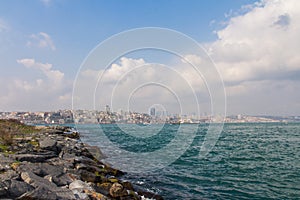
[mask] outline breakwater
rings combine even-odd
[[[113,168],[99,160],[104,157],[98,147],[88,145],[80,141],[78,132],[69,132],[67,127],[48,128],[44,127],[38,130],[24,128],[26,125],[21,125],[16,122],[8,122],[2,121],[5,125],[0,127],[1,131],[0,147],[0,198],[17,199],[95,199],[103,200],[110,199],[163,199],[158,195],[136,189],[130,182],[122,180],[123,172]]]

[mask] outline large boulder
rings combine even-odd
[[[98,166],[99,167],[104,168],[104,165],[102,163],[98,162],[97,162],[94,160],[93,159],[82,156],[79,156],[74,158],[74,162],[77,164],[78,163],[82,163],[86,165]]]
[[[44,149],[53,151],[57,152],[58,150],[57,144],[57,140],[47,137],[39,141],[39,145],[41,149]]]
[[[6,186],[7,190],[7,195],[12,198],[14,198],[18,197],[27,192],[33,191],[34,189],[35,188],[25,182],[14,180],[7,180],[2,183]]]
[[[108,182],[103,182],[105,183],[97,184],[97,187],[95,189],[96,192],[101,193],[107,196],[109,195],[109,192],[112,185],[112,183]]]
[[[76,180],[74,181],[69,185],[69,189],[72,190],[76,189],[83,190],[88,190],[93,191],[94,189],[87,183],[80,180]]]
[[[77,132],[73,132],[69,133],[65,133],[66,135],[66,137],[74,139],[80,139],[80,134]]]
[[[85,145],[85,149],[82,151],[82,155],[86,156],[84,157],[94,158],[98,160],[104,159],[107,157],[105,156],[104,156],[99,147],[95,146],[93,146]]]
[[[68,169],[68,170],[73,168],[74,166],[74,157],[71,159],[72,158],[68,159],[62,159],[58,157],[53,158],[49,159],[48,158],[47,163],[48,163],[55,166],[60,166],[64,168],[64,169]]]
[[[8,170],[5,172],[0,174],[0,182],[3,182],[7,180],[17,179],[19,176],[14,170]]]
[[[53,183],[54,183],[58,186],[63,186],[68,185],[74,180],[72,179],[70,174],[63,174],[61,175],[60,175],[52,177],[52,179]]]
[[[5,156],[1,154],[0,155],[0,172],[3,172],[11,168],[10,165],[11,164],[14,162],[15,162],[15,160],[11,158]]]
[[[98,176],[94,173],[92,172],[88,172],[90,171],[80,169],[79,171],[78,169],[78,173],[81,177],[81,178],[83,181],[95,183],[102,182],[102,177]]]
[[[7,197],[8,193],[7,189],[8,189],[4,183],[2,182],[0,182],[0,198]]]
[[[78,170],[82,169],[92,172],[102,172],[104,168],[104,165],[98,165],[102,168],[100,168],[95,165],[88,165],[81,163],[79,163],[75,165],[75,168]]]
[[[124,189],[123,185],[122,185],[119,183],[115,183],[110,187],[109,194],[114,198],[120,197],[128,195],[127,191],[125,190]]]
[[[22,172],[21,175],[21,177],[24,181],[32,186],[38,190],[35,192],[39,192],[39,190],[42,190],[49,191],[52,196],[52,192],[53,193],[57,196],[58,199],[75,199],[75,197],[72,191],[66,188],[62,188],[53,183],[48,180],[38,176],[31,172]]]
[[[59,154],[59,158],[66,160],[70,160],[75,159],[73,158],[77,155],[75,153],[71,152],[72,153],[69,152],[65,149],[63,149]]]
[[[64,168],[63,166],[59,166],[51,165],[47,163],[25,163],[21,165],[20,165],[18,169],[19,172],[32,172],[37,175],[40,176],[44,177],[47,176],[48,180],[50,180],[58,186],[64,186],[69,184],[73,181],[69,175],[70,174],[65,173]]]
[[[10,155],[10,157],[17,160],[22,162],[23,161],[33,162],[34,163],[39,162],[43,162],[47,160],[48,159],[56,157],[56,155],[55,153],[51,151],[46,151],[48,152],[41,152],[33,154],[14,154]]]
[[[52,191],[47,188],[41,187],[37,188],[32,191],[29,191],[25,193],[18,198],[16,199],[21,200],[32,200],[36,199],[43,200],[57,200],[58,198],[58,197],[55,192]]]
[[[93,192],[94,190],[90,185],[80,180],[76,180],[69,185],[69,189],[72,190],[73,194],[79,199],[89,199],[89,198],[85,191]]]
[[[36,174],[36,175],[43,176],[51,174],[52,175],[58,175],[63,173],[63,168],[58,166],[54,166],[47,163],[36,163],[24,162],[22,163],[21,163],[17,170],[20,172],[32,172]]]
[[[84,192],[77,189],[76,189],[72,190],[72,191],[76,199],[85,200],[90,200],[90,199],[87,193]]]

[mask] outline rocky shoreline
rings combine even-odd
[[[0,199],[18,199],[22,200],[33,199],[41,199],[54,200],[59,199],[63,200],[76,199],[89,199],[104,200],[115,199],[126,200],[132,199],[136,200],[145,199],[164,199],[156,194],[138,190],[129,182],[121,180],[123,172],[113,168],[100,161],[103,156],[99,148],[82,143],[79,139],[79,134],[75,132],[66,134],[67,127],[60,127],[58,128],[44,128],[36,132],[13,138],[12,144],[6,147],[2,145],[0,152]]]

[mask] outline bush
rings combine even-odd
[[[0,138],[1,142],[5,145],[12,145],[13,143],[13,138],[14,136],[11,130],[9,129],[0,129]]]
[[[21,137],[19,138],[24,138],[26,134],[30,134],[38,131],[35,127],[26,125],[15,119],[0,119],[0,144],[7,145],[12,145],[14,141],[14,138]]]

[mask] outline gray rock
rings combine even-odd
[[[41,175],[42,174],[42,170],[40,166],[38,165],[41,163],[32,163],[25,161],[24,162],[23,161],[17,169],[17,172],[21,173],[22,172],[32,172],[38,175]]]
[[[76,189],[72,190],[72,191],[76,199],[85,200],[89,200],[90,199],[88,195],[80,190]]]
[[[45,138],[40,141],[39,140],[39,144],[40,148],[53,151],[57,151],[57,141],[54,139],[47,137]]]
[[[58,198],[58,196],[52,191],[46,188],[42,187],[38,188],[35,189],[35,190],[28,192],[24,193],[24,194],[17,198],[17,200],[30,200],[34,199],[47,200],[57,200]]]
[[[13,170],[8,170],[5,172],[0,174],[0,182],[4,182],[5,180],[9,180],[18,178],[20,176]]]
[[[17,169],[17,170],[19,173],[24,172],[31,171],[37,174],[38,174],[42,173],[39,171],[35,171],[39,169],[38,164],[39,163],[35,163],[35,164],[25,161],[23,161],[19,166]]]
[[[48,159],[56,157],[55,153],[51,151],[42,153],[34,154],[14,154],[10,155],[10,157],[22,162],[22,161],[35,162],[33,163],[39,162],[43,162],[47,160]]]
[[[75,158],[73,157],[76,157],[75,153],[71,153],[67,152],[64,150],[62,150],[59,154],[59,158],[66,160],[73,159]]]
[[[0,154],[0,172],[6,171],[6,170],[10,169],[10,166],[8,166],[14,162],[16,161],[12,158],[4,156],[5,155]]]
[[[45,179],[51,182],[54,182],[52,181],[53,177],[51,175],[47,175],[43,177]]]
[[[38,176],[31,172],[22,172],[21,175],[22,180],[27,183],[31,185],[36,188],[40,186],[41,187],[45,186],[47,188],[51,188],[56,189],[57,186],[53,183],[39,176]]]
[[[74,181],[69,185],[69,189],[72,190],[78,189],[81,190],[85,190],[94,191],[94,189],[88,184],[80,180],[76,180]]]
[[[2,183],[7,187],[8,196],[11,197],[15,198],[20,196],[27,192],[34,190],[34,188],[30,185],[24,182],[15,180],[8,180]]]
[[[63,174],[61,175],[60,175],[52,177],[52,181],[58,186],[63,186],[68,185],[73,181],[71,177],[70,178],[69,174]]]
[[[93,192],[94,190],[90,185],[80,180],[76,180],[69,185],[69,189],[72,190],[73,194],[79,199],[89,199],[88,195],[83,191],[88,191]]]
[[[127,195],[127,191],[123,189],[125,188],[119,183],[114,183],[111,187],[109,191],[110,195],[114,198],[119,197],[126,195]]]
[[[80,170],[82,169],[78,170],[79,175],[80,175],[82,180],[87,182],[91,182],[95,183],[97,182],[101,182],[101,178],[100,176],[96,176],[96,174],[92,172],[90,172],[86,170]]]
[[[65,173],[64,167],[62,166],[57,166],[51,165],[47,163],[26,163],[22,165],[18,168],[19,173],[20,172],[32,172],[37,175],[46,178],[57,185],[58,186],[64,186],[69,184],[73,181],[69,175]]]
[[[110,188],[112,185],[113,184],[109,183],[105,182],[107,183],[97,184],[96,188],[95,186],[95,191],[98,193],[100,193],[106,196],[109,196],[109,192]]]
[[[4,185],[1,181],[0,184],[0,197],[2,200],[2,197],[7,197],[8,193],[7,189],[8,189],[5,184]]]
[[[21,175],[21,177],[24,181],[25,182],[31,185],[37,189],[36,193],[39,193],[39,190],[44,190],[49,192],[49,194],[53,195],[53,198],[56,195],[58,199],[75,199],[75,197],[72,191],[66,188],[61,188],[56,185],[48,180],[38,176],[31,172],[22,172]],[[54,193],[55,195],[51,194]]]
[[[74,158],[75,163],[84,163],[82,164],[97,166],[98,164],[97,162],[92,159],[86,157],[80,156]]]
[[[107,158],[101,151],[99,147],[95,146],[92,146],[86,145],[85,148],[92,156],[98,160],[104,159]],[[87,157],[89,157],[88,155]]]
[[[31,141],[26,142],[28,143],[18,144],[18,145],[20,149],[18,151],[19,154],[27,154],[33,152],[34,152],[34,146],[30,143],[29,142]]]
[[[12,168],[10,166],[6,164],[0,163],[0,173],[4,172],[10,169]]]
[[[60,176],[64,174],[64,170],[62,166],[57,166],[51,165],[47,163],[41,163],[38,165],[41,170],[43,176],[48,175],[50,175],[54,177],[56,176]]]
[[[60,166],[66,169],[71,169],[73,168],[74,158],[70,159],[64,159],[64,160],[57,157],[50,159],[47,160],[48,164],[49,163],[56,166]]]
[[[77,148],[75,145],[76,145],[76,141],[71,140],[73,139],[69,139],[64,141],[64,147],[60,150],[63,151],[64,153],[75,154],[79,154],[82,150]]]
[[[82,169],[92,172],[101,172],[104,167],[104,165],[100,166],[102,165],[98,165],[102,168],[100,168],[96,166],[83,164],[84,163],[79,163],[77,164],[76,164],[75,168],[78,170]]]
[[[66,137],[74,139],[80,139],[80,134],[77,132],[71,132],[73,133],[65,134]]]

